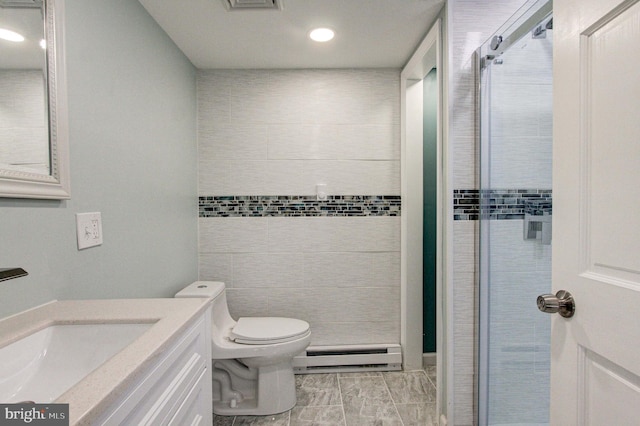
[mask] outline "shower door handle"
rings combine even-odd
[[[555,295],[551,294],[544,294],[537,297],[537,305],[539,310],[546,313],[558,313],[565,318],[569,318],[573,316],[575,312],[575,304],[572,294],[564,290],[559,290]]]

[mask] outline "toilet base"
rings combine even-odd
[[[258,367],[257,378],[240,386],[234,386],[234,390],[239,392],[246,397],[241,401],[213,400],[213,414],[228,416],[245,415],[269,415],[281,413],[289,410],[295,406],[296,401],[295,378],[291,360],[277,364]],[[232,383],[235,378],[232,376]]]

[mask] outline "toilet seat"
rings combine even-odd
[[[246,318],[240,318],[231,331],[230,335],[230,339],[236,343],[252,345],[264,345],[282,343],[298,339],[309,334],[309,324],[305,321],[290,318],[272,317],[248,317]]]

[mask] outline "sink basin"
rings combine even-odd
[[[53,401],[133,341],[151,327],[152,323],[139,323],[137,324],[108,324],[52,325],[0,349],[0,400],[4,403],[31,401],[39,403],[48,403]]]

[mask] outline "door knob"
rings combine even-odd
[[[558,313],[565,318],[569,318],[573,316],[575,312],[575,303],[572,295],[567,291],[563,290],[559,290],[555,295],[551,294],[544,294],[537,297],[537,305],[539,310],[546,313]]]

